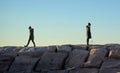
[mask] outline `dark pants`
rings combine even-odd
[[[89,39],[91,39],[91,32],[87,32],[87,44],[89,47]]]
[[[29,38],[27,45],[24,47],[27,47],[29,45],[30,41],[30,39],[33,43],[35,48],[35,46],[36,46],[33,38]]]
[[[89,47],[89,38],[87,38],[87,44]]]

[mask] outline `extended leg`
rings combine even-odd
[[[27,45],[24,47],[27,47],[29,45],[30,41],[30,40],[29,38]]]

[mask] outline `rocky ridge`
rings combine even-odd
[[[51,46],[33,47],[20,47],[12,46],[0,47],[0,73],[120,73],[120,45],[118,44],[109,44],[105,45],[91,45],[87,50],[85,45],[65,45]]]

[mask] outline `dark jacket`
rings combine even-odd
[[[33,40],[34,38],[34,29],[32,28],[30,29],[29,30],[29,39]]]
[[[87,38],[91,39],[92,37],[91,38],[91,33],[90,26],[87,25],[86,27],[87,33]]]

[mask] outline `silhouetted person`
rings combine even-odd
[[[29,29],[29,39],[27,45],[24,46],[27,47],[29,45],[30,41],[30,39],[33,43],[35,48],[34,36],[34,30],[30,25],[28,29]]]
[[[86,24],[86,29],[87,33],[86,31],[87,35],[87,46],[89,46],[89,39],[93,38],[91,36],[91,28],[90,30],[91,24],[89,22],[87,26]]]

